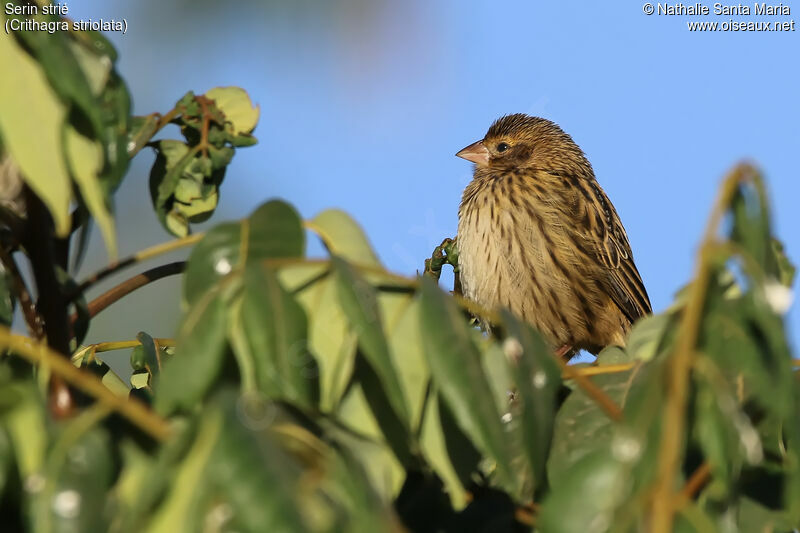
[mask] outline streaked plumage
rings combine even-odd
[[[567,356],[582,348],[595,354],[606,345],[623,345],[625,335],[634,321],[652,311],[644,285],[635,265],[626,233],[614,207],[595,179],[592,167],[581,150],[558,125],[545,119],[516,114],[503,117],[492,125],[483,139],[461,151],[458,155],[476,163],[473,179],[465,189],[459,211],[458,242],[461,279],[465,296],[488,308],[505,307],[537,328],[556,350]]]

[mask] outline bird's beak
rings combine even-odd
[[[482,140],[470,145],[459,151],[456,155],[457,156],[472,162],[479,166],[487,166],[489,162],[489,152]]]

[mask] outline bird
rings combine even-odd
[[[606,346],[624,346],[626,336],[633,323],[653,310],[644,284],[635,264],[629,240],[616,209],[597,181],[592,167],[583,151],[561,127],[548,119],[521,114],[512,114],[496,119],[483,138],[455,154],[475,164],[473,178],[464,190],[458,213],[457,246],[462,294],[485,309],[494,310],[503,307],[539,331],[559,357],[569,359],[581,350],[596,354]]]

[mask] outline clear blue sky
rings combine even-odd
[[[556,120],[587,153],[599,180],[620,212],[656,312],[668,306],[675,291],[690,278],[695,250],[723,174],[744,157],[756,161],[767,174],[777,231],[795,262],[800,258],[797,158],[800,151],[800,30],[786,33],[688,32],[686,20],[765,20],[754,17],[717,17],[645,16],[642,2],[421,1],[319,0],[248,2],[139,1],[69,1],[71,18],[127,18],[129,33],[110,36],[121,54],[120,68],[133,93],[136,113],[168,110],[188,88],[201,92],[218,85],[242,85],[262,107],[257,146],[241,151],[228,171],[216,220],[241,217],[269,197],[284,197],[308,217],[327,207],[342,207],[361,221],[385,265],[411,275],[443,237],[455,235],[460,194],[471,175],[470,164],[453,156],[456,151],[482,136],[492,120],[505,113],[524,112]],[[123,254],[168,238],[151,216],[141,216],[151,155],[142,154],[117,200]],[[141,328],[168,337],[174,321],[149,318],[141,327],[131,319],[130,331],[93,329],[92,335],[132,337]],[[177,284],[168,282],[142,297],[168,311],[177,309]],[[94,244],[88,270],[106,261],[100,245]],[[800,315],[793,310],[789,322],[794,340],[800,331]],[[766,20],[800,19],[800,3],[789,2],[793,15]]]

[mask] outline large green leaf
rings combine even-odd
[[[432,280],[423,278],[421,292],[422,296],[420,317],[422,322],[423,340],[430,369],[436,386],[449,406],[458,424],[483,452],[496,461],[499,479],[504,486],[511,486],[513,477],[508,445],[500,413],[492,397],[492,392],[481,365],[481,356],[470,337],[469,327],[453,300],[444,294]]]
[[[152,513],[147,528],[143,530],[149,533],[169,533],[197,531],[202,528],[205,516],[203,503],[207,502],[211,489],[207,474],[208,464],[217,446],[224,427],[224,415],[219,408],[210,408],[205,414],[196,435],[188,450],[168,480],[170,485],[167,493],[163,495],[161,503],[154,512],[149,509],[142,510]],[[153,474],[160,474],[157,470]]]
[[[386,391],[388,400],[403,425],[408,429],[409,419],[407,403],[397,372],[394,367],[385,335],[376,292],[354,268],[335,256],[331,261],[338,281],[338,288],[341,305],[358,337],[361,350]]]
[[[248,230],[249,238],[247,242],[246,259],[252,261],[260,261],[264,259],[274,259],[301,258],[305,252],[305,236],[300,216],[294,208],[285,202],[278,200],[271,200],[258,207],[248,218],[249,223]]]
[[[193,409],[208,391],[219,374],[227,348],[226,329],[227,302],[218,292],[210,292],[193,307],[182,324],[175,355],[165,362],[160,377],[155,398],[155,407],[158,412],[166,414],[171,413],[178,409]]]
[[[320,421],[327,434],[349,451],[353,458],[359,462],[372,488],[384,502],[390,502],[396,497],[402,486],[406,472],[387,440],[367,400],[360,384],[354,384],[341,404],[337,413],[335,425],[324,420]]]
[[[466,486],[469,480],[469,472],[464,477],[459,474],[458,458],[452,458],[448,446],[448,440],[442,422],[438,395],[433,394],[427,403],[420,431],[420,443],[423,454],[428,462],[442,481],[446,492],[454,509],[459,510],[463,508],[467,502]],[[475,464],[469,464],[470,471]],[[454,452],[466,451],[462,449],[458,449]],[[453,432],[448,436],[453,437]]]
[[[273,270],[257,264],[250,264],[245,270],[241,310],[238,323],[230,325],[233,329],[232,343],[239,356],[252,361],[256,383],[260,391],[269,397],[286,399],[308,408],[316,407],[319,399],[318,370],[315,360],[309,352],[307,337],[308,324],[304,310],[281,285]]]
[[[114,220],[107,206],[105,191],[99,179],[100,173],[103,167],[103,149],[101,144],[86,137],[77,132],[72,126],[67,126],[65,133],[65,148],[67,157],[74,179],[78,185],[83,199],[99,227],[112,261],[116,260],[117,252]]]
[[[577,462],[595,450],[607,448],[614,433],[614,423],[596,401],[581,388],[576,387],[560,408],[556,417],[552,444],[547,464],[548,481],[552,487],[557,487]],[[620,407],[624,408],[642,366],[636,366],[632,370],[595,376],[589,379]],[[604,364],[602,352],[597,363]]]
[[[223,422],[213,454],[209,458],[208,470],[209,480],[214,484],[217,494],[229,504],[232,515],[230,522],[231,529],[245,531],[308,531],[308,525],[298,506],[298,471],[287,456],[270,439],[268,433],[254,431],[244,423],[240,411],[240,400],[231,390],[216,397],[217,406],[211,407],[222,414]]]
[[[341,306],[338,292],[338,281],[331,275],[321,276],[327,271],[327,267],[294,267],[281,270],[280,277],[290,286],[302,288],[296,298],[304,307],[309,323],[309,331],[308,335],[309,347],[319,366],[320,374],[320,409],[324,412],[334,412],[341,401],[350,382],[355,363],[357,339]],[[315,280],[309,285],[305,283],[308,279]]]
[[[420,299],[404,295],[381,293],[378,298],[383,314],[386,318],[386,327],[390,351],[394,367],[397,371],[400,382],[408,403],[411,429],[419,432],[430,384],[430,372],[423,347],[420,314]],[[389,313],[394,309],[394,317]],[[399,300],[395,306],[393,300]]]
[[[343,258],[352,263],[379,267],[380,263],[361,227],[346,213],[337,209],[330,209],[322,212],[317,215],[306,224],[319,235],[332,254]]]
[[[60,433],[48,455],[44,473],[44,488],[36,496],[32,514],[32,531],[47,532],[101,531],[106,529],[110,518],[108,511],[91,503],[102,502],[114,478],[114,463],[112,442],[105,430],[94,426],[99,420],[97,409],[84,413],[61,428]]]
[[[512,424],[519,432],[522,448],[526,453],[530,468],[533,475],[534,487],[545,484],[545,467],[551,444],[555,419],[557,395],[561,385],[561,371],[549,347],[537,332],[505,310],[502,315],[507,334],[504,345],[510,370],[516,389],[515,403],[519,406],[519,410],[512,410]]]
[[[555,490],[543,503],[537,522],[537,529],[550,533],[600,532],[607,531],[613,522],[616,509],[628,497],[630,486],[627,478],[628,468],[626,464],[620,461],[608,450],[593,450],[571,466],[560,481],[562,486]]]
[[[257,208],[248,218],[239,223],[227,223],[219,225],[208,232],[192,251],[185,274],[183,291],[184,301],[190,306],[221,278],[234,270],[244,266],[247,261],[257,262],[267,259],[278,259],[299,258],[303,256],[305,246],[301,220],[294,209],[283,201],[272,200]]]
[[[15,456],[15,462],[21,478],[28,479],[32,476],[39,475],[44,465],[49,436],[44,405],[32,382],[25,382],[21,380],[11,381],[9,366],[0,366],[0,419],[8,434]]]
[[[54,221],[56,234],[62,237],[66,236],[70,229],[69,207],[72,196],[71,185],[62,147],[62,137],[66,108],[51,87],[39,64],[24,51],[11,36],[5,35],[0,41],[0,57],[4,58],[4,69],[15,74],[0,76],[0,130],[6,150],[12,155],[27,183],[48,208]],[[0,22],[5,23],[5,15],[0,14]]]

